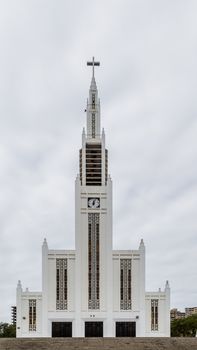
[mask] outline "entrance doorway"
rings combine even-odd
[[[136,337],[136,322],[116,322],[116,337]]]
[[[103,337],[103,322],[85,322],[85,337]]]
[[[72,337],[72,322],[52,322],[52,337]]]

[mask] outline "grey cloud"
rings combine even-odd
[[[0,94],[0,170],[0,264],[1,268],[0,281],[0,320],[10,320],[9,306],[15,303],[15,291],[17,279],[21,279],[24,287],[41,290],[41,245],[45,235],[51,248],[74,248],[74,182],[78,169],[78,151],[81,146],[81,132],[85,122],[84,110],[90,82],[91,73],[84,63],[93,55],[102,61],[95,74],[101,99],[102,123],[106,132],[110,172],[114,181],[114,248],[138,247],[140,239],[144,237],[147,250],[147,289],[152,290],[164,286],[165,279],[169,279],[172,289],[172,307],[195,306],[197,286],[195,259],[196,255],[196,193],[197,189],[196,142],[197,125],[196,120],[196,81],[197,75],[196,62],[197,46],[196,1],[138,1],[80,1],[11,0],[0,2]]]

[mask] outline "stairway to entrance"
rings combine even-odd
[[[197,338],[25,338],[21,339],[9,338],[0,338],[0,350],[197,350]]]

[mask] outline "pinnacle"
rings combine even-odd
[[[97,88],[95,78],[96,77],[92,76],[91,85],[90,86],[90,90],[97,90]]]

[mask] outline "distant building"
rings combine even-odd
[[[14,325],[16,325],[16,320],[17,310],[16,306],[11,306],[11,323]]]
[[[182,312],[177,309],[178,308],[173,308],[172,310],[171,308],[170,314],[171,322],[176,319],[181,319],[186,317],[186,316],[185,312]]]
[[[197,314],[197,307],[192,307],[190,308],[185,308],[185,312],[183,312],[179,310],[176,308],[171,309],[170,314],[170,316],[171,322],[176,319],[182,319],[192,315]]]
[[[197,314],[197,307],[192,307],[190,308],[185,308],[185,311],[186,317],[196,314]]]

